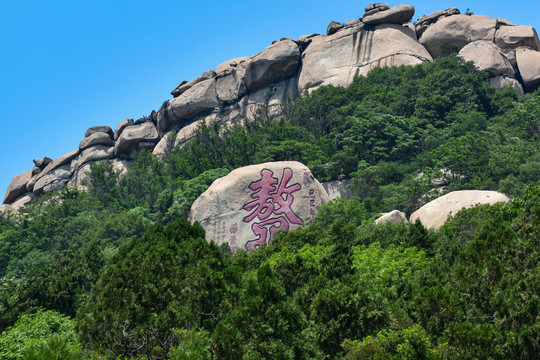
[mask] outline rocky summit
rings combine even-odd
[[[489,84],[494,87],[511,86],[519,94],[523,94],[523,89],[535,89],[540,83],[540,43],[536,30],[530,26],[514,24],[502,18],[463,14],[456,8],[450,8],[420,17],[415,25],[411,21],[416,13],[413,5],[400,5],[392,7],[382,3],[367,5],[361,18],[329,22],[326,34],[308,34],[295,39],[282,38],[253,56],[232,59],[209,70],[192,80],[183,80],[172,92],[173,98],[165,101],[159,109],[138,120],[127,119],[120,122],[115,131],[107,126],[95,126],[89,129],[75,150],[54,160],[47,158],[33,160],[35,165],[23,174],[15,176],[4,197],[1,210],[16,210],[38,195],[71,186],[83,187],[82,179],[89,171],[89,164],[96,161],[111,161],[116,169],[122,170],[129,167],[132,151],[148,148],[160,157],[170,148],[181,145],[190,139],[199,122],[237,123],[251,119],[259,112],[270,117],[279,116],[283,103],[325,85],[348,86],[355,77],[366,74],[375,67],[421,64],[454,52],[489,74]]]

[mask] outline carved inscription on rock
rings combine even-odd
[[[217,180],[193,204],[190,214],[190,221],[199,221],[205,230],[207,239],[220,244],[227,243],[234,252],[240,249],[251,251],[266,243],[270,243],[278,231],[293,229],[314,220],[318,206],[329,201],[328,196],[324,189],[311,173],[307,167],[297,162],[274,162],[240,168]]]

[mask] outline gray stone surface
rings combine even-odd
[[[114,151],[117,155],[121,153],[128,154],[133,150],[138,148],[139,142],[150,141],[159,141],[159,135],[156,128],[153,123],[147,122],[142,124],[126,127],[117,140],[115,144]]]
[[[516,79],[505,77],[507,76],[498,76],[494,77],[489,78],[489,85],[494,88],[501,88],[507,86],[509,86],[513,88],[516,92],[518,96],[522,96],[524,95],[524,91],[520,83]]]
[[[88,129],[85,134],[85,138],[86,138],[94,134],[95,133],[104,133],[108,134],[111,139],[113,139],[114,134],[112,129],[108,126],[95,126]]]
[[[35,184],[33,188],[33,192],[37,195],[54,191],[60,190],[67,184],[71,177],[70,164],[66,164],[58,167],[49,172],[45,175],[39,178]]]
[[[34,159],[33,161],[36,166],[42,169],[46,166],[53,161],[52,159],[48,157],[45,157],[41,159]]]
[[[247,87],[250,91],[254,91],[266,86],[270,85],[285,79],[293,75],[298,68],[300,61],[300,51],[296,43],[290,40],[286,40],[275,44],[268,47],[264,50],[253,57],[247,64],[245,75],[245,82]]]
[[[188,120],[199,114],[217,107],[219,104],[216,91],[216,79],[212,78],[198,83],[177,97],[170,101],[166,101],[157,113],[157,127],[160,133],[164,133],[168,131],[176,128]]]
[[[540,84],[540,52],[530,49],[524,48],[520,48],[516,50],[516,60],[519,71],[524,84],[527,87],[534,87]]]
[[[80,151],[79,149],[76,149],[55,159],[44,168],[42,172],[31,179],[27,184],[27,191],[31,192],[35,192],[36,194],[43,189],[42,185],[37,193],[35,188],[35,186],[40,179],[48,175],[56,169],[67,164],[69,170],[70,163],[73,159],[79,155]]]
[[[530,47],[535,50],[540,50],[540,45],[537,33],[533,27],[520,25],[521,26],[500,26],[495,35],[495,43],[504,53],[522,46]]]
[[[406,222],[407,220],[406,215],[405,213],[398,210],[394,210],[392,211],[387,213],[383,213],[380,217],[375,220],[375,224],[380,224],[389,222],[391,223],[395,223]]]
[[[353,181],[349,179],[344,180],[320,183],[328,194],[330,200],[333,200],[337,198],[342,198],[349,199],[353,197],[353,193],[348,187]]]
[[[324,189],[311,173],[307,167],[297,162],[275,162],[244,167],[233,170],[230,174],[215,181],[193,204],[189,218],[191,222],[197,221],[202,225],[206,232],[207,239],[214,241],[218,244],[228,244],[234,252],[239,249],[250,251],[272,240],[275,232],[279,230],[292,229],[311,221],[317,212],[317,206],[330,201]]]
[[[335,33],[344,28],[344,24],[339,22],[333,21],[332,21],[328,24],[327,29],[326,33],[327,35],[327,36],[335,34]]]
[[[372,68],[384,66],[415,65],[432,60],[430,55],[422,45],[417,42],[415,32],[408,27],[392,24],[384,24],[373,27],[370,31],[356,27],[345,29],[331,36],[314,37],[312,43],[307,47],[302,56],[303,60],[298,82],[298,92],[303,93],[306,85],[310,85],[309,91],[315,89],[322,85],[348,86],[357,75],[366,75]]]
[[[190,81],[182,81],[171,93],[175,98],[181,95],[195,85],[201,82],[206,80],[211,79],[216,76],[215,72],[210,70],[205,72],[200,76]]]
[[[399,5],[389,9],[385,11],[380,11],[374,14],[362,17],[362,22],[366,25],[393,24],[397,24],[400,25],[404,23],[408,22],[413,18],[415,11],[414,6],[410,5]]]
[[[129,126],[133,125],[133,119],[124,119],[126,120],[122,120],[118,125],[114,133],[114,140],[116,141],[124,129]]]
[[[32,201],[36,196],[33,192],[28,192],[23,195],[15,200],[12,205],[15,210],[18,211],[23,207]]]
[[[496,46],[493,42],[481,40],[473,42],[465,46],[460,50],[459,55],[466,61],[472,61],[479,70],[488,72],[491,77],[500,75],[513,78],[515,74],[514,70],[511,64],[501,52],[500,48]]]
[[[153,150],[153,154],[160,158],[164,156],[166,152],[172,148],[174,144],[175,137],[175,133],[176,132],[172,131],[165,134],[154,148]]]
[[[80,141],[79,148],[81,151],[90,147],[98,145],[111,146],[113,145],[112,134],[112,129],[111,134],[104,132],[95,132],[91,134],[87,137]]]
[[[13,177],[12,181],[7,190],[4,198],[2,204],[10,204],[16,200],[19,197],[27,192],[26,187],[27,183],[31,180],[32,176],[32,169],[27,171],[14,177]]]
[[[496,19],[486,16],[470,15],[457,15],[439,18],[437,22],[428,27],[419,38],[420,43],[424,46],[434,59],[454,52],[458,52],[466,45],[475,41],[482,40],[493,41],[496,29]]]

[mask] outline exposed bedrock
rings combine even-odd
[[[319,36],[314,38],[302,55],[302,67],[299,75],[298,90],[302,92],[306,88],[311,90],[321,86],[330,84],[338,86],[348,86],[356,76],[365,75],[372,69],[376,67],[387,66],[413,65],[432,60],[431,56],[421,44],[417,41],[415,32],[410,27],[393,24],[384,24],[375,26],[369,29],[358,27],[348,28],[329,36]]]

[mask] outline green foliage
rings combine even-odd
[[[316,348],[302,331],[305,326],[305,318],[300,308],[288,300],[282,287],[277,281],[269,265],[263,265],[252,275],[246,278],[244,288],[236,300],[233,309],[227,312],[218,324],[214,333],[214,340],[216,356],[222,359],[261,359],[307,359],[314,358],[317,354]]]
[[[171,360],[211,360],[212,358],[210,335],[210,332],[202,330],[189,330],[183,329],[178,331],[178,334],[180,338],[180,342],[178,346],[172,350]]]
[[[539,282],[540,164],[539,145],[540,91],[520,98],[509,88],[493,90],[487,84],[487,76],[454,55],[416,66],[379,68],[355,79],[348,88],[324,86],[285,106],[281,119],[258,118],[235,125],[201,122],[190,141],[159,159],[146,150],[133,154],[129,171],[117,174],[108,162],[92,163],[87,192],[68,189],[34,199],[23,213],[0,219],[0,329],[11,354],[20,358],[166,358],[189,359],[284,358],[419,358],[534,359],[539,352]],[[337,199],[319,208],[316,220],[294,231],[278,233],[272,242],[250,253],[239,251],[232,256],[228,247],[206,242],[202,227],[184,222],[192,203],[216,179],[241,166],[277,160],[296,160],[305,163],[320,181],[352,178],[353,199]],[[456,213],[439,231],[427,231],[420,223],[374,225],[376,214],[396,209],[410,213],[444,192],[470,188],[502,191],[515,197],[510,203],[479,206]],[[75,316],[82,347],[73,336],[73,319],[68,332],[56,332],[46,328],[66,319],[60,314]],[[31,330],[20,330],[35,314],[48,313],[55,310]],[[30,333],[40,327],[45,328],[43,337]]]
[[[353,260],[352,267],[355,272],[356,281],[358,281],[363,288],[386,299],[396,298],[403,295],[406,286],[410,284],[415,272],[425,268],[430,264],[424,251],[411,247],[406,248],[393,246],[383,249],[380,243],[375,242],[367,246],[356,247],[353,252]]]
[[[346,340],[343,345],[347,352],[343,359],[361,359],[388,360],[392,359],[399,360],[405,359],[416,360],[422,359],[427,360],[438,360],[454,358],[446,345],[434,347],[426,331],[418,325],[416,325],[409,328],[398,331],[389,330],[378,332],[375,337],[368,336],[361,341],[356,340],[354,341]]]
[[[13,326],[5,330],[0,336],[0,357],[3,359],[25,359],[36,358],[36,353],[44,355],[46,353],[51,354],[59,351],[61,347],[67,352],[73,353],[76,350],[78,338],[75,332],[75,322],[68,317],[62,315],[54,311],[39,309],[36,313],[22,316]],[[45,357],[52,359],[73,359],[73,356]],[[45,348],[50,349],[45,352]]]
[[[185,181],[172,195],[172,205],[166,210],[167,216],[171,219],[182,217],[186,218],[193,203],[203,192],[207,190],[214,180],[226,176],[230,171],[226,169],[219,168],[217,169],[207,170],[195,178]]]
[[[150,359],[166,356],[175,342],[174,328],[196,328],[213,329],[220,315],[220,305],[226,288],[236,281],[235,273],[227,264],[227,259],[216,245],[207,243],[204,237],[204,231],[198,224],[192,226],[182,219],[166,226],[154,225],[141,239],[137,239],[121,247],[109,266],[104,271],[98,283],[94,288],[86,304],[80,310],[78,316],[79,332],[84,342],[91,344],[93,348],[123,356],[132,356],[143,355]]]

